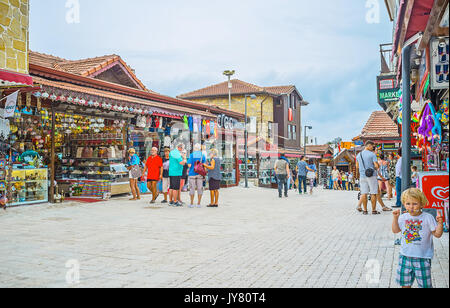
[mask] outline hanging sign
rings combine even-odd
[[[3,118],[7,118],[14,117],[14,112],[16,107],[18,95],[19,91],[16,91],[16,92],[6,97],[5,110],[4,108]]]
[[[378,103],[383,107],[389,103],[396,102],[400,100],[399,93],[400,87],[398,86],[395,75],[389,75],[385,76],[377,76]]]
[[[430,82],[431,89],[437,90],[440,89],[448,89],[449,85],[449,38],[433,38],[430,43],[430,57],[431,67],[430,78],[431,84]]]

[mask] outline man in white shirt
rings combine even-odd
[[[357,158],[356,167],[357,172],[359,172],[360,183],[361,199],[363,206],[363,214],[366,215],[368,214],[367,207],[368,199],[368,195],[371,195],[372,210],[372,214],[377,215],[381,213],[376,210],[376,206],[378,191],[377,171],[379,167],[377,156],[374,154],[375,144],[371,141],[367,141],[365,145],[365,150],[358,154]],[[369,176],[370,171],[372,174]]]

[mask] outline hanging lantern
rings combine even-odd
[[[47,92],[43,92],[45,93],[42,93],[42,98],[46,99],[50,96]]]
[[[55,94],[51,94],[53,95],[50,95],[49,99],[50,97],[50,100],[54,101],[58,98],[57,97]]]
[[[67,98],[63,95],[62,94],[59,98],[60,101],[65,102],[66,102]]]
[[[74,103],[79,104],[80,102],[80,100],[77,96],[73,101]]]
[[[74,102],[74,100],[70,95],[67,99],[67,102],[72,103]]]
[[[38,91],[39,92],[34,92],[33,95],[34,96],[37,98],[38,98],[42,97],[42,93]]]

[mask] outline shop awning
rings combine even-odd
[[[403,43],[411,38],[419,32],[424,32],[426,28],[435,0],[401,0],[399,8],[395,30],[392,55],[391,61],[394,57],[399,52],[399,48],[403,48]]]
[[[0,69],[0,87],[6,87],[27,86],[33,86],[33,80],[31,76],[14,72],[4,70]]]
[[[213,119],[217,118],[214,114],[207,112],[180,106],[173,106],[166,104],[120,94],[72,84],[65,82],[49,80],[41,77],[33,77],[34,82],[42,86],[42,91],[35,94],[43,98],[47,98],[56,102],[76,104],[91,107],[104,109],[121,112],[132,113],[139,115],[159,114],[160,116],[179,117],[186,115],[199,115],[206,118]]]

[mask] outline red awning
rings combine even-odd
[[[434,2],[434,0],[415,0],[409,19],[408,27],[404,41],[406,41],[412,37],[419,32],[424,32],[426,28],[430,15]],[[396,27],[395,28],[394,40],[393,44],[392,57],[391,59],[392,61],[397,52],[400,42],[399,42],[401,30],[404,22],[405,21],[405,17],[408,12],[405,12],[409,0],[401,0]]]
[[[0,69],[0,86],[33,86],[33,81],[31,76],[24,74],[9,71]]]

